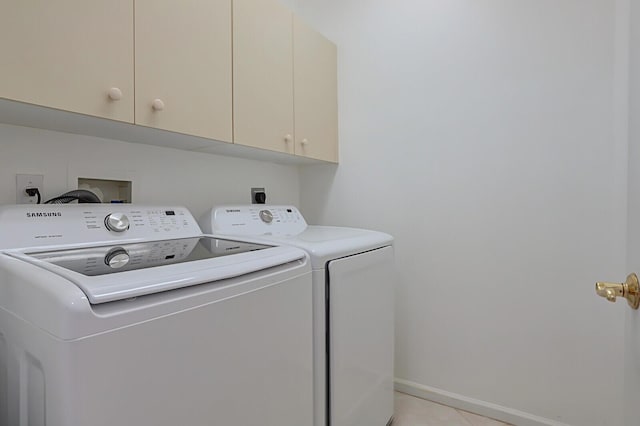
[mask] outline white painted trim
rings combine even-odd
[[[395,381],[395,390],[404,393],[424,399],[494,419],[504,422],[519,426],[570,426],[570,425],[509,408],[446,391],[405,380],[396,378]]]

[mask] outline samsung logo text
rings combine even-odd
[[[54,217],[60,217],[62,216],[61,212],[29,212],[25,215],[29,218]]]

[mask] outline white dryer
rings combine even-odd
[[[254,242],[283,244],[301,248],[309,253],[313,267],[314,323],[314,426],[384,426],[392,422],[393,410],[394,297],[395,274],[392,237],[386,233],[352,228],[321,226],[309,226],[295,206],[240,205],[215,207],[200,220],[202,230],[219,234],[254,238]]]
[[[204,236],[186,208],[125,205],[79,204],[0,207],[0,424],[8,426],[108,426],[119,425],[154,426],[255,426],[312,425],[312,303],[311,270],[308,257],[303,250]]]

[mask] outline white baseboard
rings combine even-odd
[[[517,426],[570,426],[570,425],[534,415],[528,413],[494,404],[446,391],[405,380],[396,378],[395,381],[395,390],[421,398],[494,419]]]

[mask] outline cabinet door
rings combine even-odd
[[[0,10],[0,97],[75,112],[124,121],[133,122],[134,95],[133,90],[133,0],[3,0]]]
[[[135,0],[135,40],[136,124],[229,142],[232,142],[231,41],[231,0]]]
[[[295,151],[297,155],[333,162],[338,162],[338,129],[337,106],[337,50],[335,45],[294,16],[294,61]]]
[[[233,33],[234,47],[233,51],[234,97],[234,143],[283,152],[293,153],[293,76],[292,53],[292,12],[288,10],[276,0],[233,0]]]

